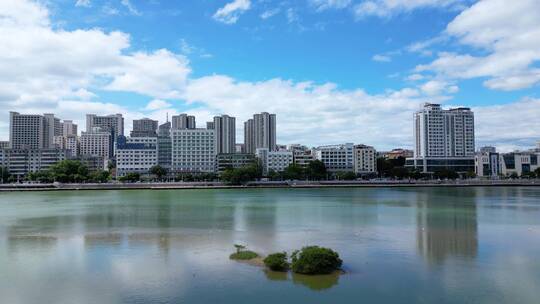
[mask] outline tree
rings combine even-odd
[[[287,255],[286,251],[281,253],[274,253],[267,256],[263,261],[266,267],[273,271],[285,271],[289,268],[289,264],[287,261]]]
[[[302,167],[296,164],[292,163],[284,170],[283,175],[284,179],[289,180],[299,180],[304,178],[304,171]]]
[[[433,175],[434,178],[439,179],[449,179],[454,180],[458,178],[459,178],[459,174],[452,170],[446,169],[440,169],[436,171],[435,171]]]
[[[4,167],[0,167],[0,183],[7,183],[9,181],[10,175],[9,171],[8,169]]]
[[[152,167],[151,166],[150,173],[154,175],[160,180],[165,176],[167,175],[167,169],[166,169],[159,165],[156,165]]]
[[[241,185],[261,177],[262,175],[262,168],[259,163],[255,163],[250,165],[239,168],[230,168],[226,169],[222,172],[220,176],[221,180],[228,184],[235,185]]]
[[[119,181],[124,182],[133,182],[140,181],[141,176],[140,175],[139,173],[129,172],[131,173],[127,173],[126,175],[119,178]]]
[[[327,170],[325,165],[322,161],[318,160],[314,160],[314,161],[309,162],[306,172],[308,177],[313,180],[320,180],[326,178],[327,174]]]
[[[534,171],[535,174],[537,178],[540,178],[540,167],[535,170]]]
[[[467,173],[466,171],[465,177],[468,179],[472,179],[477,177],[476,173],[473,171],[468,171]]]
[[[354,180],[358,177],[357,176],[354,172],[348,171],[344,172],[337,172],[335,175],[335,177],[339,180]]]
[[[342,260],[340,259],[339,254],[331,249],[315,246],[308,246],[296,251],[291,255],[293,272],[303,274],[328,274],[340,268],[342,264]]]
[[[404,167],[393,167],[390,171],[390,176],[400,180],[405,178],[409,177],[410,174],[408,170]]]
[[[101,183],[105,183],[109,181],[111,179],[111,175],[109,171],[99,170],[90,174],[88,179],[93,182]]]
[[[55,181],[65,183],[69,183],[82,182],[88,179],[89,175],[88,168],[81,162],[77,160],[63,160],[50,167],[47,171],[50,173],[50,177]]]

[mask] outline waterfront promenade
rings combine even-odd
[[[69,184],[57,183],[50,183],[44,184],[34,183],[4,184],[0,185],[0,191],[44,191],[67,190],[94,190],[149,189],[157,190],[162,189],[231,189],[254,188],[313,188],[336,187],[455,187],[496,186],[540,186],[540,179],[518,179],[514,180],[457,180],[453,181],[449,180],[445,181],[435,180],[420,181],[414,180],[381,180],[359,181],[264,181],[250,182],[245,185],[230,185],[220,182],[149,182],[127,183],[116,182],[104,183],[73,183]]]

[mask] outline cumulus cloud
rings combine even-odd
[[[75,6],[80,7],[90,7],[91,5],[91,1],[89,0],[77,0],[75,4]]]
[[[386,18],[403,13],[406,13],[417,9],[428,8],[446,8],[457,9],[461,8],[464,3],[471,2],[468,0],[371,0],[367,1],[363,1],[354,7],[354,13],[357,18],[362,18],[372,16]]]
[[[170,108],[172,105],[166,101],[158,99],[153,99],[155,100],[150,101],[145,108],[145,110],[153,111],[158,110]]]
[[[540,69],[534,67],[540,60],[540,13],[538,0],[523,0],[514,2],[510,5],[506,0],[483,0],[473,5],[459,14],[446,28],[446,34],[456,38],[463,45],[480,50],[487,55],[474,55],[463,53],[441,52],[435,60],[428,64],[417,66],[416,71],[433,71],[445,77],[460,79],[467,79],[481,77],[489,77],[484,83],[487,88],[502,90],[514,90],[530,87],[540,82]]]
[[[227,24],[233,24],[237,22],[241,14],[250,9],[251,5],[250,0],[235,0],[229,3],[228,3],[223,7],[217,10],[213,17],[217,21]]]

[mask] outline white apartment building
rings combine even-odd
[[[9,131],[10,141],[10,147],[14,149],[45,149],[54,148],[54,136],[58,135],[62,135],[61,124],[59,119],[55,118],[53,114],[36,115],[30,114],[20,114],[17,112],[10,112],[10,127]]]
[[[171,137],[172,151],[171,153],[172,159],[171,163],[172,171],[178,173],[205,173],[214,172],[215,168],[215,156],[216,158],[214,139],[214,130],[204,129],[171,129]]]
[[[7,168],[10,173],[18,178],[24,176],[30,172],[36,172],[42,170],[46,170],[58,162],[67,159],[67,151],[59,149],[5,149],[3,152],[3,160],[2,162],[3,166]]]
[[[244,123],[244,140],[246,153],[255,153],[258,148],[265,148],[271,151],[276,151],[276,114],[270,114],[266,112],[258,114],[254,114],[252,119],[250,119]]]
[[[263,174],[267,174],[271,171],[280,172],[284,171],[289,165],[293,163],[293,152],[289,151],[271,151],[267,148],[258,148],[255,153],[257,157],[261,162],[263,167]]]
[[[414,157],[406,161],[408,167],[421,169],[422,172],[433,172],[440,169],[449,169],[458,172],[465,172],[474,170],[475,145],[474,114],[469,108],[459,108],[443,110],[439,104],[434,104],[426,103],[422,109],[414,114],[414,130],[415,142]]]
[[[77,136],[78,134],[78,128],[77,124],[74,124],[72,120],[64,120],[62,123],[62,128],[63,134],[61,135],[66,136],[74,135]]]
[[[55,136],[54,139],[54,143],[56,148],[69,151],[68,152],[68,157],[74,157],[78,156],[79,149],[79,145],[78,136],[74,135],[68,135],[66,136]]]
[[[171,120],[172,124],[171,128],[175,130],[178,129],[195,129],[196,127],[196,121],[195,116],[184,114],[178,114],[180,115],[176,115],[172,116]]]
[[[330,145],[318,147],[312,150],[316,159],[322,161],[326,167],[329,172],[333,172],[354,171],[354,145],[351,143],[345,143],[347,144]]]
[[[355,145],[353,149],[353,161],[354,173],[359,174],[371,174],[377,172],[377,163],[376,150],[372,146],[362,145]]]
[[[129,137],[119,136],[115,147],[116,163],[116,175],[119,177],[124,176],[129,173],[149,174],[150,169],[154,166],[158,164],[158,138],[154,136],[150,137]]]
[[[103,157],[105,162],[110,159],[113,155],[113,143],[111,133],[107,131],[100,131],[96,128],[91,132],[82,132],[80,139],[80,155],[87,156],[96,156]]]

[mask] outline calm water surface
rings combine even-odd
[[[477,188],[286,189],[217,190],[34,192],[0,193],[0,303],[320,303],[540,303],[540,188]],[[333,248],[342,255],[346,274],[318,278],[269,273],[257,267],[228,260],[234,243],[247,244],[250,249],[265,254],[277,251],[291,251],[306,245],[316,244]]]

